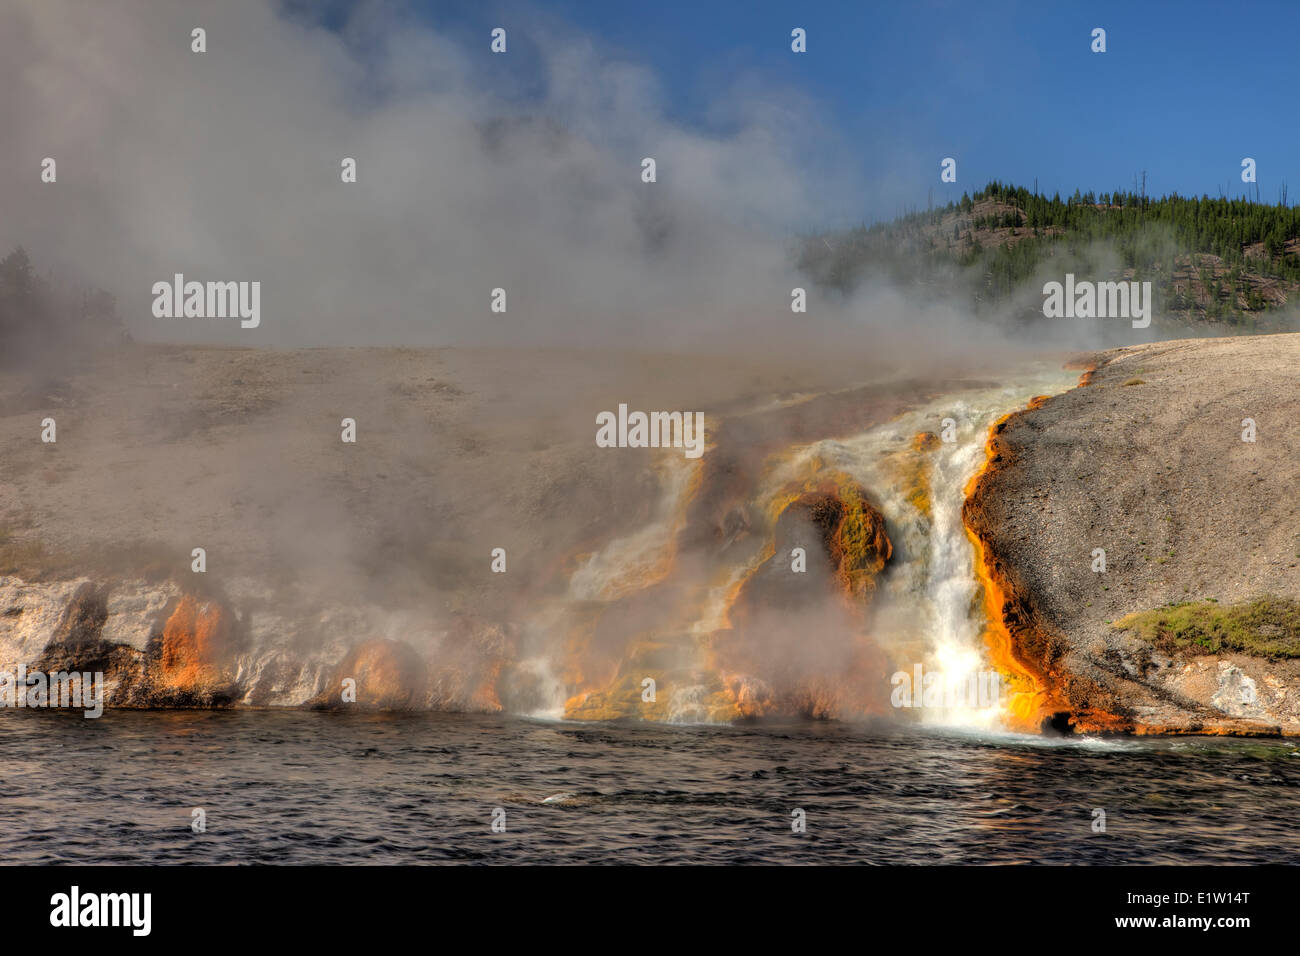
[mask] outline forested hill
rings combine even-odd
[[[1027,189],[993,182],[980,191],[942,207],[910,213],[891,222],[842,232],[804,237],[799,248],[800,267],[821,285],[848,292],[870,276],[884,277],[901,286],[914,288],[918,296],[968,296],[975,311],[1010,311],[1030,320],[1043,318],[1032,297],[1044,282],[1071,272],[1086,280],[1151,280],[1157,320],[1216,325],[1248,332],[1293,326],[1300,302],[1300,208],[1287,206],[1285,194],[1277,205],[1230,198],[1147,197],[1137,192],[1077,193],[1067,199],[1039,195]]]
[[[83,348],[93,348],[130,339],[117,313],[115,298],[106,291],[64,277],[39,273],[33,266],[25,250],[20,246],[0,259],[0,369],[29,363],[40,358],[65,357]]]

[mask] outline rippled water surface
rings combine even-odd
[[[1300,753],[1294,743],[1214,739],[1079,741],[823,723],[713,727],[551,723],[504,717],[456,715],[343,715],[307,712],[109,712],[97,721],[59,712],[6,712],[0,716],[3,786],[0,790],[0,852],[6,862],[193,863],[682,863],[1232,863],[1300,861],[1300,838],[1294,826],[1300,792]],[[806,811],[807,833],[791,832],[791,811]],[[191,832],[191,811],[206,811],[207,832]],[[1094,807],[1106,811],[1106,833],[1093,833]],[[493,810],[505,809],[506,833],[492,832]]]

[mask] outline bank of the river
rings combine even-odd
[[[1006,420],[992,435],[993,460],[967,505],[967,519],[984,542],[990,567],[1006,593],[1004,612],[1019,654],[1081,725],[1144,732],[1248,734],[1300,733],[1300,643],[1295,602],[1300,598],[1300,393],[1296,390],[1300,334],[1169,341],[1102,353],[1089,383]]]

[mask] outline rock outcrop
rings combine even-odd
[[[33,583],[0,576],[0,671],[102,673],[105,706],[116,708],[217,708],[229,706],[340,706],[343,679],[355,681],[354,707],[365,710],[418,710],[498,711],[497,678],[514,653],[513,636],[496,624],[469,616],[457,616],[443,629],[430,622],[369,606],[310,611],[282,598],[272,611],[270,597],[249,581],[226,596],[186,592],[173,582],[131,580]],[[409,639],[366,637],[379,632],[405,633]]]
[[[965,506],[966,521],[981,543],[987,570],[1001,591],[1001,611],[1017,658],[1042,684],[1045,721],[1077,730],[1236,734],[1300,734],[1300,661],[1260,641],[1212,651],[1194,642],[1174,648],[1158,646],[1121,621],[1129,615],[1196,601],[1231,607],[1270,598],[1300,599],[1300,442],[1300,396],[1295,387],[1300,360],[1300,334],[1281,335],[1165,342],[1102,353],[1086,384],[1000,422],[990,440],[991,461]]]
[[[777,494],[770,555],[742,582],[729,614],[729,627],[713,635],[711,659],[717,671],[732,676],[730,692],[739,716],[750,717],[772,713],[800,713],[814,717],[859,716],[883,711],[886,659],[867,632],[866,611],[878,580],[893,552],[882,515],[870,502],[867,490],[843,473],[820,473]]]

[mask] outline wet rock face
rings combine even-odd
[[[1259,694],[1257,682],[1240,668],[1226,660],[1219,660],[1217,664],[1217,688],[1210,698],[1211,705],[1231,716],[1238,717],[1266,717],[1267,715]]]
[[[26,667],[27,671],[102,673],[105,707],[133,708],[222,707],[243,702],[268,681],[268,671],[279,677],[292,696],[275,702],[301,704],[317,690],[319,681],[311,678],[313,663],[300,657],[288,667],[274,649],[255,660],[248,652],[249,636],[245,625],[222,600],[182,594],[173,584],[138,581],[27,583],[14,578],[0,578],[0,602],[7,611],[0,619],[0,664],[8,668]]]
[[[1300,734],[1300,661],[1188,647],[1168,655],[1112,625],[1128,615],[1198,601],[1236,607],[1266,596],[1300,599],[1300,518],[1293,489],[1300,485],[1300,434],[1290,425],[1300,414],[1293,370],[1300,361],[1300,334],[1164,342],[1106,353],[1086,384],[1005,421],[991,440],[995,458],[966,505],[967,523],[985,545],[989,569],[1006,596],[1003,616],[1021,659],[1042,677],[1079,730],[1119,730],[1145,733]],[[1246,416],[1258,425],[1253,441],[1242,436]]]
[[[105,640],[102,635],[108,616],[107,606],[109,587],[86,582],[78,587],[63,610],[61,619],[44,651],[26,666],[28,671],[98,673],[104,674],[106,705],[140,696],[145,682],[144,655],[134,648]]]
[[[730,721],[741,715],[717,674],[697,671],[680,664],[681,647],[674,642],[657,641],[648,636],[632,644],[613,680],[602,690],[580,694],[568,702],[565,711],[566,718],[584,720],[612,720],[631,717],[660,721],[685,720],[700,722]],[[647,684],[647,675],[658,675]]]
[[[886,533],[884,518],[868,501],[864,490],[855,483],[842,488],[836,507],[831,509],[825,519],[830,530],[829,548],[832,562],[836,565],[836,577],[844,592],[851,598],[865,600],[874,592],[877,578],[892,556],[892,545]]]
[[[201,603],[189,595],[181,598],[169,615],[155,621],[143,651],[129,643],[110,641],[103,636],[109,617],[110,585],[86,582],[77,588],[64,610],[59,624],[41,654],[28,664],[28,669],[52,673],[61,671],[98,672],[104,675],[106,705],[120,707],[216,707],[229,705],[239,699],[239,689],[226,668],[234,653],[229,614],[213,601]]]
[[[79,586],[62,612],[62,616],[44,652],[37,661],[40,670],[70,669],[107,672],[114,663],[120,662],[119,646],[103,640],[101,635],[108,617],[107,606],[108,588],[87,582]]]
[[[505,664],[513,658],[513,638],[502,628],[469,617],[455,620],[438,648],[435,667],[406,641],[394,639],[370,639],[355,645],[331,671],[322,690],[306,703],[316,709],[356,709],[376,711],[437,710],[494,712],[502,709],[496,691]]]
[[[314,618],[299,608],[252,609],[250,594],[241,590],[242,599],[183,593],[175,584],[142,582],[56,582],[36,585],[0,577],[0,669],[102,674],[106,708],[217,708],[240,705],[337,707],[377,710],[434,709],[493,712],[502,708],[496,689],[516,655],[514,630],[471,615],[455,615],[446,627],[434,632],[426,615],[394,615],[379,607],[317,609]],[[410,639],[366,638],[380,629],[409,633]],[[344,677],[355,682],[354,702],[343,703],[341,692]]]
[[[325,689],[308,704],[317,709],[340,709],[354,706],[368,710],[408,710],[423,706],[428,694],[428,676],[423,662],[409,645],[395,640],[376,639],[358,644],[335,668]]]
[[[108,587],[101,585],[97,586],[88,582],[80,587],[74,594],[54,635],[53,642],[65,645],[71,649],[89,648],[101,641],[100,636],[108,617],[107,605]]]
[[[743,551],[745,533],[750,529],[754,519],[750,506],[757,476],[762,474],[767,456],[804,443],[833,436],[852,435],[886,421],[924,400],[931,386],[921,381],[895,381],[882,385],[861,386],[817,396],[811,400],[736,419],[723,419],[711,433],[715,446],[703,457],[701,487],[691,502],[680,544],[683,550],[701,548],[719,553],[724,558],[732,556],[731,546],[741,544],[735,553]]]
[[[893,555],[883,516],[869,503],[865,489],[855,482],[827,480],[816,489],[797,496],[780,512],[773,531],[774,553],[749,577],[737,600],[734,618],[740,627],[755,614],[774,609],[796,612],[825,603],[828,592],[847,598],[852,605],[864,605],[875,589],[876,578]],[[795,571],[793,565],[795,549],[802,549],[804,571]]]
[[[782,609],[793,612],[805,607],[824,603],[828,595],[834,592],[840,563],[834,543],[835,533],[843,517],[843,506],[832,494],[809,493],[791,503],[778,518],[773,532],[774,552],[748,579],[737,600],[733,618],[741,628],[754,616],[766,610]],[[792,571],[794,549],[802,549],[805,571],[798,573]]]
[[[795,495],[778,515],[773,528],[773,552],[747,579],[737,595],[729,629],[714,636],[713,659],[719,669],[730,676],[730,691],[740,716],[759,716],[768,712],[801,713],[818,719],[874,713],[883,704],[870,689],[884,687],[885,658],[868,634],[865,614],[879,574],[893,554],[883,517],[868,501],[866,490],[845,476],[833,475],[816,480],[812,489]],[[802,570],[796,570],[794,549],[802,549]]]
[[[662,622],[664,606],[671,606],[680,577],[645,592],[645,604],[627,600],[596,613],[586,627],[578,629],[570,660],[583,662],[585,671],[564,674],[567,683],[582,688],[565,702],[564,713],[570,719],[606,720],[624,718],[715,723],[776,714],[832,718],[883,712],[887,705],[885,659],[870,636],[865,616],[877,578],[893,553],[882,516],[869,502],[866,490],[845,474],[828,471],[817,463],[811,473],[759,498],[752,486],[746,494],[747,528],[760,538],[748,542],[752,557],[738,565],[744,577],[715,587],[725,597],[704,638],[693,628],[700,621],[699,606],[690,604],[680,629],[656,627],[626,636],[629,621]],[[728,534],[713,544],[722,553],[735,543]],[[698,566],[686,560],[682,577],[691,578]],[[613,648],[613,657],[602,657],[601,648]]]
[[[167,619],[155,656],[150,655],[150,673],[158,693],[171,695],[180,700],[199,701],[206,705],[218,706],[238,700],[240,694],[233,672],[233,661],[242,644],[238,621],[216,600],[201,601],[190,595],[185,595]]]

